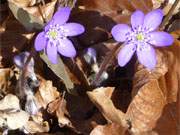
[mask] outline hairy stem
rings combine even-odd
[[[111,62],[115,56],[116,51],[119,49],[120,45],[117,44],[105,58],[100,67],[100,69],[96,76],[94,81],[92,83],[93,85],[97,85],[102,74],[107,68],[108,66]]]

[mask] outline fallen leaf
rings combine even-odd
[[[163,4],[168,0],[152,0],[153,5],[153,9],[155,9],[160,8],[162,4]]]
[[[20,110],[20,107],[19,100],[15,95],[10,94],[6,95],[1,101],[0,99],[0,110],[4,110],[13,109]]]
[[[11,73],[11,69],[9,68],[0,68],[0,92],[1,94],[5,94],[9,92],[8,90],[10,83]]]
[[[1,128],[6,127],[11,130],[20,129],[22,129],[24,125],[28,122],[29,118],[29,114],[26,112],[20,109],[19,100],[15,95],[9,94],[8,95],[4,97],[5,98],[0,101],[0,126]]]
[[[67,110],[66,107],[66,100],[62,97],[60,98],[59,98],[55,100],[48,105],[48,109],[47,109],[49,113],[55,113],[57,118],[58,118],[58,122],[60,127],[68,126],[66,127],[72,127],[72,123],[71,122],[66,115],[69,115]]]
[[[178,110],[180,110],[180,106],[178,106],[177,102],[175,103],[176,102],[168,104],[164,107],[163,112],[161,116],[158,120],[156,126],[153,130],[157,132],[160,135],[179,135],[180,130],[179,129],[179,122],[180,118],[179,120]]]
[[[176,40],[176,33],[174,33],[175,35],[175,41],[173,45],[167,48],[163,48],[156,50],[157,54],[158,63],[156,67],[153,71],[150,72],[143,67],[139,65],[135,72],[133,89],[132,94],[133,98],[134,96],[136,97],[138,93],[142,91],[141,89],[145,86],[152,82],[151,81],[153,78],[155,82],[156,81],[157,88],[152,88],[152,89],[148,91],[152,93],[150,94],[143,94],[141,97],[143,102],[145,102],[144,106],[140,105],[144,108],[148,107],[149,109],[149,113],[150,111],[153,116],[153,111],[159,111],[159,113],[163,112],[164,113],[158,116],[158,113],[152,117],[155,120],[150,120],[150,126],[148,123],[148,116],[144,116],[142,115],[147,113],[148,111],[144,111],[142,112],[143,109],[141,111],[141,117],[135,116],[134,117],[140,121],[144,121],[147,125],[145,125],[149,127],[142,126],[143,131],[147,128],[149,130],[153,129],[154,127],[158,134],[165,134],[165,133],[173,135],[177,133],[175,128],[179,126],[178,125],[176,121],[176,112],[178,111],[172,111],[172,105],[168,105],[171,103],[171,104],[177,101],[177,97],[179,89],[179,85],[180,75],[179,69],[180,63],[179,64],[180,59],[180,55],[179,49],[180,51],[180,45],[178,40]],[[153,96],[153,99],[149,100],[152,101],[156,102],[156,104],[151,102],[150,103],[146,102],[145,98],[149,99],[153,93],[154,90],[160,88],[161,97],[159,94],[159,97],[160,98]],[[163,95],[164,105],[157,107],[158,103],[160,106],[160,101],[155,101],[162,97]],[[141,123],[137,122],[138,124],[135,126],[141,126]],[[141,107],[136,107],[137,109]],[[131,105],[134,102],[132,101]],[[173,110],[177,110],[179,109],[175,109]],[[135,113],[134,111],[131,112]]]
[[[135,73],[133,81],[133,85],[132,96],[134,96],[141,87],[145,84],[149,82],[149,80],[153,79],[157,79],[157,80],[161,78],[163,76],[168,72],[168,66],[167,57],[165,56],[164,55],[161,51],[157,50],[156,51],[157,64],[155,68],[155,69],[150,71],[147,69],[142,65],[138,63],[138,64],[135,70]],[[166,95],[164,89],[162,89],[163,92],[165,97],[166,97]],[[160,86],[161,88],[161,85]]]
[[[83,3],[85,7],[85,8],[90,9],[98,9],[100,11],[106,13],[104,14],[108,14],[108,11],[112,11],[115,10],[113,11],[117,10],[115,11],[121,10],[125,10],[134,11],[135,9],[139,9],[147,12],[148,10],[152,9],[152,1],[150,0],[133,0],[129,1],[125,0],[107,0],[105,1],[101,0],[95,1],[97,0],[87,0]]]
[[[157,121],[161,115],[164,107],[166,103],[166,100],[163,93],[158,84],[158,81],[156,80],[150,80],[150,81],[141,87],[138,92],[135,96],[130,104],[126,113],[126,117],[129,122],[130,122],[131,128],[131,132],[135,133],[139,133],[143,132],[150,131],[155,127]]]
[[[37,104],[39,107],[39,108],[43,107],[42,108],[46,109],[46,108],[49,103],[53,101],[60,96],[60,93],[58,92],[56,87],[53,87],[52,83],[53,82],[49,81],[42,80],[40,84],[40,85],[39,89],[35,95],[35,96],[37,103]]]
[[[41,7],[42,12],[41,14],[41,12],[38,6],[28,6],[30,3],[30,1],[19,1],[21,2],[14,0],[8,0],[9,7],[16,18],[18,20],[25,26],[27,30],[40,29],[44,26],[43,17],[42,19],[42,15],[43,13],[44,18],[46,18],[48,22],[50,20],[53,14],[56,2],[56,0],[52,0],[44,6]]]
[[[179,71],[180,63],[180,42],[177,40],[175,40],[174,44],[171,46],[162,50],[164,57],[167,57],[168,67],[168,72],[164,75],[166,76],[161,77],[162,80],[164,80],[164,86],[162,82],[160,86],[162,87],[165,87],[166,95],[167,99],[167,103],[176,102],[177,100],[177,94],[180,88],[179,79],[180,81],[180,69]]]
[[[41,133],[48,132],[50,127],[49,126],[48,122],[43,120],[42,116],[35,115],[37,116],[32,116],[32,120],[29,120],[26,124],[25,126],[24,124],[24,127],[27,132],[32,134],[37,133]]]
[[[131,0],[130,2],[132,6],[136,9],[142,10],[142,11],[146,13],[152,10],[153,5],[152,0]]]
[[[113,123],[105,125],[99,125],[94,128],[91,132],[90,135],[125,135],[125,130],[121,125]]]
[[[97,107],[106,119],[107,121],[111,123],[113,122],[121,125],[125,125],[125,114],[119,110],[115,108],[115,105],[114,107],[113,103],[110,98],[114,89],[115,88],[110,87],[106,87],[106,88],[101,87],[96,89],[91,92],[87,92],[88,95],[90,99]]]
[[[28,122],[29,118],[29,114],[27,112],[20,110],[19,111],[10,113],[9,112],[7,113],[0,113],[0,125],[1,123],[0,127],[8,126],[7,127],[9,128],[7,129],[14,130],[23,128],[23,126]]]

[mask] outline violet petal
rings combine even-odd
[[[163,18],[163,11],[159,9],[155,9],[157,10],[154,10],[150,12],[145,15],[143,27],[146,28],[150,29],[150,31],[152,31],[158,28],[158,27],[161,23]]]
[[[58,51],[61,55],[68,57],[75,57],[76,55],[76,51],[72,43],[69,39],[65,38],[59,40]]]
[[[116,41],[120,42],[124,42],[126,39],[127,38],[126,34],[131,31],[131,29],[128,25],[124,24],[118,24],[114,26],[111,31],[113,37]]]
[[[142,26],[144,21],[144,13],[142,11],[138,10],[134,12],[131,16],[131,24],[133,29],[135,29],[139,26]]]
[[[60,8],[54,15],[52,19],[54,20],[54,23],[61,25],[67,22],[69,18],[71,10],[69,7],[63,7],[65,8]]]
[[[118,64],[122,67],[126,65],[130,60],[136,50],[136,45],[134,44],[127,44],[126,46],[125,44],[118,54]]]
[[[47,48],[47,55],[49,59],[53,64],[57,64],[57,47],[56,46],[49,43],[48,44],[46,50]]]
[[[46,45],[47,41],[46,43],[46,39],[44,35],[46,34],[43,32],[42,32],[38,34],[35,40],[35,49],[36,51],[40,51],[44,49]]]
[[[76,23],[68,23],[62,26],[64,31],[64,34],[67,36],[75,36],[81,34],[85,31],[84,27],[80,24]]]
[[[54,20],[52,18],[46,25],[44,28],[45,32],[49,31],[50,27],[50,25],[55,25]]]
[[[168,46],[172,44],[174,40],[172,36],[169,34],[165,32],[152,32],[148,35],[150,35],[150,39],[149,43],[156,46],[161,46],[159,47],[164,46]]]
[[[146,49],[144,49],[142,48],[141,50],[137,49],[137,54],[139,62],[146,67],[151,70],[151,69],[155,68],[156,64],[156,56],[154,48],[150,45],[148,44],[146,44]]]

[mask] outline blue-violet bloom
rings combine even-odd
[[[47,55],[50,61],[54,64],[58,63],[57,62],[58,51],[61,55],[68,57],[75,57],[76,55],[76,51],[72,43],[68,38],[70,36],[75,36],[81,34],[85,31],[84,27],[80,24],[76,23],[67,23],[68,20],[70,15],[71,10],[69,7],[66,7],[59,9],[45,27],[43,32],[40,32],[37,36],[35,40],[35,50],[38,51],[45,49]]]
[[[118,54],[118,63],[120,66],[124,66],[128,63],[135,52],[136,51],[139,62],[146,67],[151,70],[155,68],[156,64],[156,59],[155,50],[152,46],[159,47],[168,46],[172,44],[173,42],[173,37],[169,34],[165,32],[159,31],[155,31],[161,23],[163,18],[163,14],[162,10],[158,9],[157,9],[150,12],[145,15],[142,11],[138,10],[134,12],[131,16],[131,27],[125,24],[118,24],[113,27],[111,32],[114,39],[119,42],[124,42],[124,46],[123,47]]]

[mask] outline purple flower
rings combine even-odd
[[[75,57],[76,55],[76,51],[72,43],[68,38],[70,36],[75,36],[81,34],[85,31],[84,27],[80,24],[76,23],[66,23],[70,15],[71,9],[67,7],[63,8],[62,8],[57,11],[52,18],[52,20],[45,26],[44,31],[39,33],[36,38],[35,41],[35,47],[36,51],[42,51],[44,48],[50,61],[54,64],[58,63],[57,62],[58,51],[61,55],[68,57]]]
[[[132,28],[125,24],[118,24],[113,27],[111,32],[115,40],[119,42],[124,42],[124,46],[123,47],[120,51],[118,55],[118,64],[121,66],[125,66],[129,61],[135,52],[136,50],[139,62],[150,70],[154,68],[156,64],[156,58],[155,51],[153,47],[154,46],[159,47],[168,46],[172,44],[173,42],[173,37],[169,34],[165,32],[155,31],[161,23],[162,22],[163,14],[162,10],[158,9],[157,9],[150,12],[145,15],[142,11],[138,10],[134,12],[131,16],[131,24]]]

